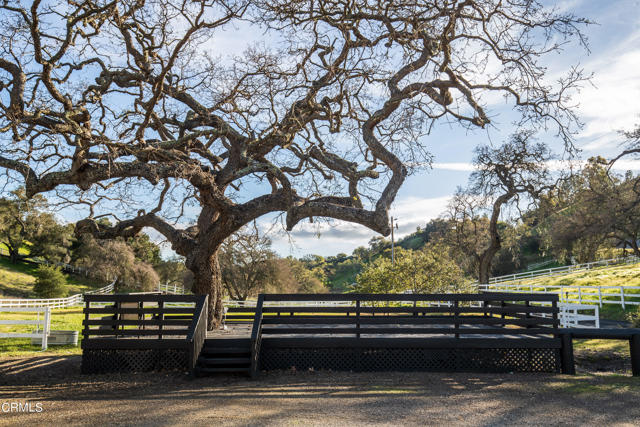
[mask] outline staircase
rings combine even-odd
[[[242,373],[248,375],[250,374],[251,357],[250,338],[214,338],[212,339],[206,339],[195,368],[194,372],[195,376],[207,376],[222,373]]]

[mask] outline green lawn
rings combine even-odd
[[[83,337],[80,333],[78,346],[49,346],[47,350],[43,352],[39,345],[31,345],[31,339],[4,338],[0,338],[0,358],[8,356],[34,356],[48,354],[81,354],[80,342]],[[83,316],[81,307],[52,310],[51,325],[51,330],[74,330],[81,331]],[[35,327],[35,325],[0,325],[0,332],[17,332],[30,333]],[[25,319],[36,319],[36,313],[2,313],[2,319],[12,320]]]
[[[616,266],[595,268],[588,271],[584,271],[553,277],[545,277],[521,280],[516,283],[523,285],[532,285],[534,291],[544,291],[543,286],[565,287],[590,286],[640,287],[640,264],[631,264]],[[639,305],[627,305],[624,310],[620,304],[610,304],[604,303],[600,310],[601,319],[624,320],[627,313],[638,309]],[[582,289],[582,296],[583,304],[598,304],[599,298],[596,289]],[[635,290],[627,289],[624,294],[627,301],[640,302],[640,289]],[[603,300],[620,300],[620,297],[609,297],[603,296]],[[603,290],[603,293],[618,293],[617,289]],[[577,299],[577,290],[571,292],[571,299]],[[628,294],[634,294],[629,298]]]
[[[20,262],[13,265],[7,257],[0,257],[0,298],[34,298],[38,297],[33,293],[33,285],[36,280],[37,265],[24,262]],[[67,281],[67,296],[80,293],[103,286],[104,284],[96,282],[90,279],[65,274]]]

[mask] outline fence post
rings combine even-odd
[[[599,305],[601,308],[602,306],[602,297],[601,286],[598,286]]]
[[[624,291],[624,287],[622,286],[620,286],[620,292],[622,308],[625,309],[625,304]]]
[[[44,320],[43,331],[42,346],[42,350],[46,350],[48,345],[48,337],[50,325],[50,319],[51,311],[49,307],[45,307]]]

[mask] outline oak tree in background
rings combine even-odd
[[[116,281],[115,286],[116,292],[128,292],[132,291],[141,292],[155,291],[159,282],[159,277],[151,265],[136,258],[134,249],[121,239],[98,240],[88,234],[81,238],[80,244],[77,250],[78,257],[74,263],[90,271],[93,277],[106,282]]]
[[[250,296],[254,296],[263,291],[276,280],[277,267],[276,262],[277,257],[271,248],[271,240],[266,236],[260,234],[255,223],[253,225],[244,227],[232,235],[223,242],[219,254],[219,259],[221,267],[223,284],[231,299],[244,301]]]
[[[470,176],[468,188],[458,190],[449,204],[449,211],[447,215],[450,220],[451,229],[448,235],[448,243],[469,257],[476,272],[479,283],[488,283],[494,257],[502,247],[504,236],[499,227],[500,216],[504,209],[510,206],[517,208],[521,201],[530,202],[536,200],[553,186],[548,168],[548,162],[552,157],[546,144],[533,141],[531,131],[514,134],[507,142],[497,148],[482,146],[476,149],[476,154],[473,162],[476,169]]]
[[[11,192],[11,197],[0,199],[0,242],[7,248],[11,262],[16,263],[27,257],[33,258],[42,257],[51,262],[69,262],[69,249],[72,243],[73,235],[73,228],[60,224],[52,213],[48,212],[48,204],[46,199],[40,194],[29,199],[25,197],[24,190],[20,188]]]
[[[353,289],[357,292],[368,293],[397,293],[407,291],[415,293],[435,293],[458,292],[464,289],[466,281],[462,271],[458,265],[449,255],[449,250],[440,243],[429,243],[423,249],[414,251],[398,248],[394,264],[389,258],[380,257],[366,266],[356,279],[356,284]]]
[[[27,0],[0,4],[0,166],[7,171],[7,179],[23,183],[28,197],[49,192],[88,215],[76,225],[78,233],[91,233],[98,238],[132,237],[148,226],[160,232],[184,260],[194,276],[193,292],[210,295],[209,328],[221,320],[223,287],[218,255],[222,243],[237,230],[267,213],[281,213],[288,230],[305,219],[331,218],[358,223],[386,236],[389,232],[388,211],[411,166],[429,164],[426,133],[438,122],[470,128],[484,128],[491,124],[487,101],[503,93],[519,115],[519,125],[537,127],[552,123],[560,136],[568,142],[575,119],[568,97],[584,77],[578,69],[570,69],[565,77],[549,83],[542,61],[570,40],[582,41],[577,27],[587,21],[545,7],[537,1],[443,0],[372,2],[361,0],[223,0],[165,1],[91,0],[81,1]],[[255,33],[265,40],[236,51],[227,44],[234,27],[236,40]],[[113,226],[100,225],[94,218],[111,213]]]
[[[556,258],[566,260],[573,259],[579,262],[588,262],[597,259],[597,251],[606,247],[630,248],[640,257],[640,199],[638,192],[638,177],[629,171],[625,174],[618,174],[610,169],[610,162],[602,157],[592,157],[579,171],[566,179],[552,191],[543,197],[538,214],[542,219],[538,228],[543,239],[544,246],[553,253]]]

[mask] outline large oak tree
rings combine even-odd
[[[545,8],[533,0],[188,0],[66,0],[4,1],[0,7],[0,144],[0,167],[25,186],[27,195],[52,192],[62,201],[87,209],[88,217],[77,225],[78,232],[92,232],[97,238],[130,237],[148,226],[162,234],[194,274],[194,292],[210,295],[210,328],[218,322],[222,314],[222,286],[217,254],[223,241],[242,226],[266,214],[280,212],[289,231],[302,220],[324,217],[358,223],[384,235],[389,234],[388,210],[412,165],[429,163],[426,135],[435,121],[481,129],[492,123],[486,105],[503,93],[524,126],[552,124],[566,140],[574,118],[567,98],[584,76],[574,68],[562,79],[548,83],[542,59],[572,39],[583,40],[576,27],[586,21]],[[264,39],[235,51],[234,39],[262,35]],[[97,219],[110,214],[113,226],[101,226]]]

